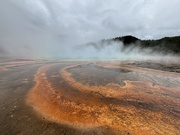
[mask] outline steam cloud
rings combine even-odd
[[[152,50],[142,50],[139,48],[132,48],[130,47],[124,50],[121,44],[114,42],[110,45],[106,45],[101,49],[91,46],[77,46],[77,45],[109,38],[126,35],[132,35],[144,39],[155,38],[160,38],[164,36],[174,36],[180,34],[180,18],[176,16],[180,11],[179,4],[180,6],[180,1],[174,0],[171,1],[167,0],[162,1],[160,0],[136,0],[138,1],[130,0],[122,0],[120,3],[119,0],[112,1],[106,0],[89,0],[85,1],[79,0],[76,1],[72,0],[16,0],[0,0],[0,56],[22,57],[63,58],[95,58],[104,59],[109,58],[122,59],[126,60],[127,59],[168,59],[172,60],[171,58],[177,59],[175,56],[171,55],[166,56],[152,52]],[[174,9],[169,11],[168,9]]]
[[[160,62],[166,64],[180,63],[179,58],[180,60],[179,55],[177,55],[170,53],[165,54],[162,52],[157,52],[150,48],[147,48],[143,49],[138,46],[135,44],[125,48],[122,42],[118,42],[112,41],[110,42],[106,42],[88,43],[90,44],[76,46],[74,49],[75,54],[77,54],[73,57],[83,59],[81,58],[88,59],[106,59],[125,60],[132,60],[143,61],[147,61],[147,60]]]

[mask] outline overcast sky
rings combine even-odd
[[[0,55],[7,54],[16,55],[42,56],[65,55],[67,55],[73,52],[67,50],[72,46],[93,41],[126,35],[132,35],[142,39],[155,39],[167,36],[173,36],[180,35],[180,16],[179,18],[180,10],[179,6],[180,4],[180,0],[0,0]]]

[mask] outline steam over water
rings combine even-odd
[[[127,1],[123,0],[120,2],[116,0],[114,2],[106,0],[102,1],[90,0],[83,2],[80,0],[75,1],[71,0],[62,0],[60,1],[56,0],[50,1],[52,0],[15,0],[17,1],[9,0],[0,0],[0,56],[19,57],[48,58],[69,58],[96,59],[94,58],[103,59],[112,58],[125,60],[134,59],[132,60],[154,59],[170,61],[168,60],[176,61],[176,57],[169,55],[164,58],[164,55],[160,55],[159,52],[155,53],[150,50],[142,50],[138,48],[131,47],[125,50],[122,49],[122,45],[117,45],[117,43],[113,43],[101,49],[92,47],[92,46],[82,48],[78,46],[91,42],[95,42],[104,39],[108,39],[120,36],[131,35],[135,36],[141,39],[158,39],[167,36],[173,36],[180,35],[179,25],[180,23],[180,19],[176,16],[180,11],[179,6],[180,2],[176,0],[171,1],[167,0],[146,1],[138,0],[135,1],[131,0]],[[168,9],[174,9],[169,11]]]
[[[74,52],[75,52],[71,58],[76,58],[95,59],[109,59],[128,60],[133,60],[142,61],[151,60],[164,63],[179,63],[180,61],[179,55],[171,53],[166,53],[155,51],[149,48],[145,49],[140,48],[140,47],[135,44],[125,48],[122,42],[113,42],[113,41],[109,43],[97,43],[94,45],[90,44],[75,46],[74,48]]]

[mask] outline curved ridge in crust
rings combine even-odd
[[[46,73],[48,70],[57,66],[59,66],[55,64],[52,65],[44,66],[39,69],[36,74],[34,79],[36,84],[29,92],[27,96],[27,103],[33,107],[38,113],[44,116],[48,120],[63,124],[66,124],[73,127],[83,129],[91,129],[97,127],[106,126],[123,133],[141,134],[145,132],[147,134],[178,134],[178,127],[174,126],[180,124],[180,121],[176,119],[176,117],[167,113],[168,106],[165,107],[161,106],[162,102],[166,103],[170,101],[174,104],[178,106],[179,105],[174,98],[170,97],[165,98],[160,96],[159,91],[164,92],[174,89],[175,92],[177,88],[168,88],[161,86],[153,86],[152,83],[144,83],[140,82],[126,81],[124,86],[120,86],[116,84],[108,84],[105,86],[95,86],[83,85],[79,82],[72,78],[72,74],[66,71],[67,69],[78,65],[67,66],[61,67],[57,72],[59,71],[59,78],[61,82],[59,82],[57,87],[53,85],[53,81]],[[62,82],[65,84],[60,84]]]

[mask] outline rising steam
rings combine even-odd
[[[169,0],[161,1],[146,2],[140,0],[136,1],[132,1],[127,4],[125,0],[121,2],[117,1],[114,2],[105,0],[105,1],[88,0],[85,2],[78,0],[75,2],[72,0],[67,1],[63,0],[59,1],[55,0],[52,1],[48,0],[34,0],[30,1],[26,0],[15,0],[17,1],[9,0],[2,0],[0,3],[0,56],[15,57],[40,58],[87,59],[110,59],[133,60],[142,60],[155,59],[167,61],[175,61],[179,58],[172,54],[161,54],[150,49],[141,49],[135,45],[130,47],[124,48],[122,43],[110,42],[112,43],[95,43],[99,45],[83,45],[79,46],[79,44],[84,44],[90,42],[98,41],[104,38],[110,38],[130,34],[144,39],[151,38],[159,38],[165,36],[172,36],[180,34],[179,27],[180,19],[176,16],[176,12],[179,13],[179,1],[169,3]],[[167,7],[170,8],[177,9],[171,12],[167,11]],[[162,22],[167,22],[166,24],[162,26]],[[170,14],[167,19],[167,12]],[[162,3],[164,4],[162,9]]]
[[[179,56],[171,53],[158,52],[153,50],[154,49],[147,48],[143,49],[139,46],[136,45],[138,44],[131,45],[127,47],[121,42],[109,41],[111,42],[103,42],[91,43],[83,45],[75,46],[74,49],[73,58],[88,59],[108,59],[127,60],[131,60],[144,61],[148,60],[159,61],[166,63],[179,63]]]

